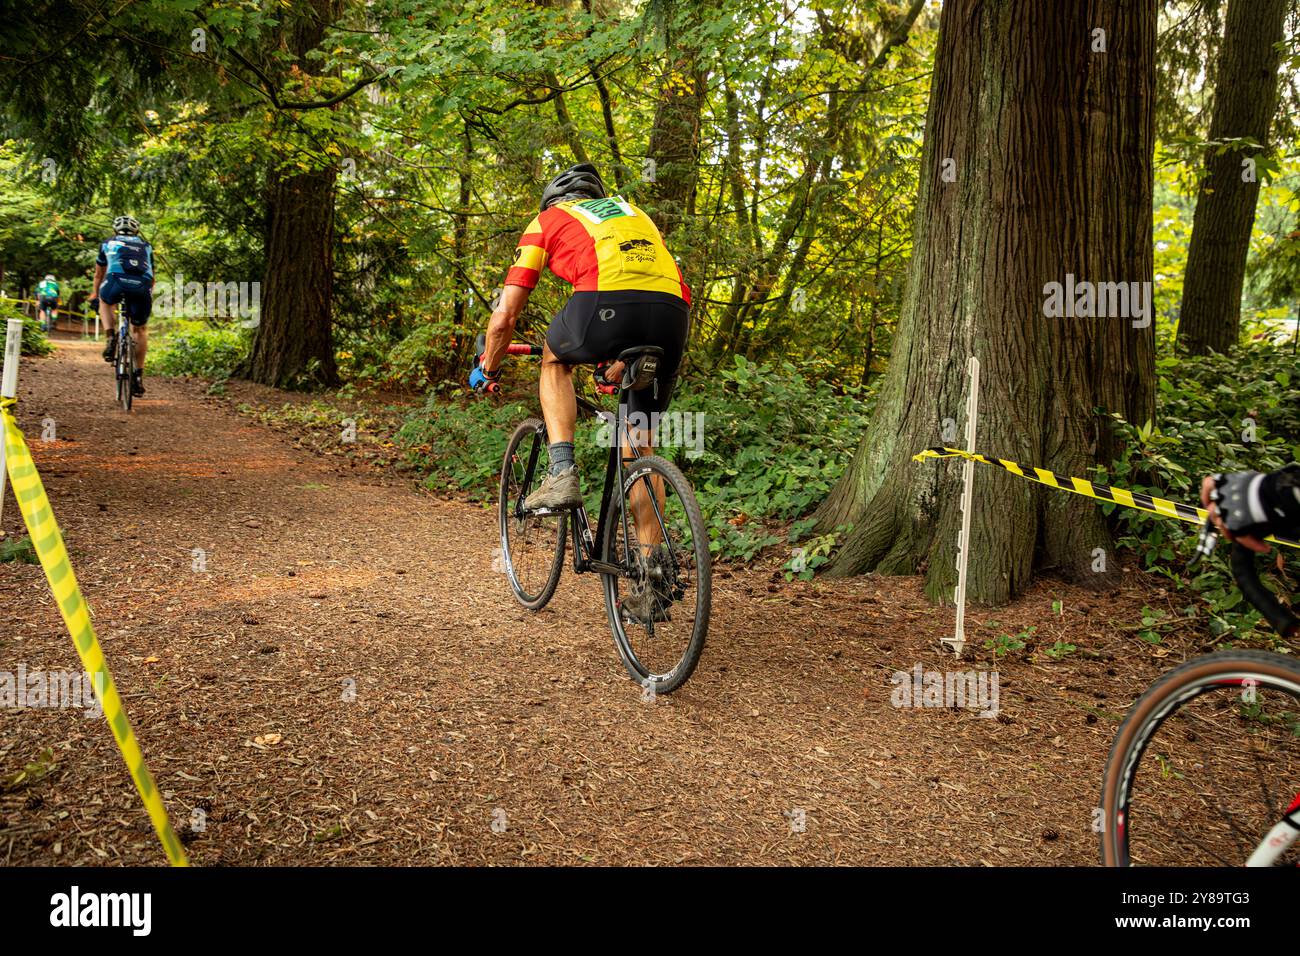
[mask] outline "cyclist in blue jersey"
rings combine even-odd
[[[130,323],[136,351],[136,365],[131,393],[137,397],[145,394],[142,378],[148,342],[147,325],[152,309],[152,291],[154,283],[153,257],[151,245],[139,236],[140,224],[133,216],[121,215],[113,220],[113,235],[101,244],[96,262],[94,283],[98,291],[100,318],[109,338],[102,355],[107,363],[115,362],[116,330],[116,306],[120,303]]]

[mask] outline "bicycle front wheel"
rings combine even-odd
[[[527,609],[536,611],[545,606],[554,594],[563,566],[567,523],[565,512],[542,514],[526,512],[523,507],[523,500],[539,486],[547,471],[549,459],[545,426],[539,419],[528,419],[519,425],[509,440],[503,460],[499,492],[499,514],[501,545],[498,570],[505,571],[516,599]]]
[[[1199,866],[1286,865],[1299,862],[1295,840],[1300,824],[1300,662],[1275,653],[1233,649],[1193,659],[1160,678],[1135,703],[1118,730],[1105,769],[1100,815],[1102,864],[1108,866]]]
[[[655,455],[630,461],[622,486],[612,497],[600,527],[605,562],[621,566],[623,574],[602,574],[608,619],[620,656],[631,677],[655,694],[668,694],[682,686],[695,670],[704,646],[711,609],[711,560],[707,530],[697,501],[688,480],[674,464]]]

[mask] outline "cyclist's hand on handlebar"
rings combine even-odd
[[[593,381],[597,392],[603,394],[613,394],[618,391],[623,375],[625,364],[616,360],[599,363],[593,367]]]
[[[484,392],[493,392],[499,389],[498,380],[500,372],[489,373],[476,361],[475,366],[469,377],[469,387],[475,391]]]
[[[1258,521],[1253,521],[1243,497],[1247,494],[1249,484],[1259,472],[1243,472],[1229,475],[1210,475],[1203,478],[1201,489],[1201,500],[1215,526],[1227,540],[1237,542],[1255,553],[1266,553],[1272,548],[1260,538],[1269,533],[1266,525]],[[1228,521],[1224,520],[1224,514],[1220,509],[1220,501],[1224,502]],[[1227,507],[1227,501],[1235,501],[1236,507]]]

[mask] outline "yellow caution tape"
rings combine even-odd
[[[1196,524],[1204,524],[1208,513],[1203,509],[1136,492],[1092,482],[1082,478],[1063,476],[1040,468],[1023,466],[1014,462],[1001,459],[991,459],[979,454],[945,447],[928,448],[914,456],[912,460],[919,461],[934,458],[959,458],[996,466],[1027,480],[1094,499]],[[1269,536],[1263,540],[1290,547],[1300,548],[1300,541],[1281,537]]]
[[[170,862],[175,866],[188,866],[187,857],[172,827],[165,806],[134,735],[93,628],[86,605],[79,589],[62,537],[23,435],[13,415],[14,399],[0,400],[8,474],[32,542],[85,670],[90,676],[111,731]]]

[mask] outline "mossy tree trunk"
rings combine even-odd
[[[905,300],[873,419],[846,473],[818,512],[822,530],[853,524],[830,573],[926,573],[926,591],[934,600],[951,600],[960,512],[960,469],[949,463],[914,463],[911,456],[927,446],[959,442],[964,423],[968,355],[976,354],[982,363],[978,445],[982,452],[1080,476],[1113,451],[1100,408],[1143,422],[1153,415],[1154,334],[1139,318],[1046,318],[1044,286],[1073,274],[1079,282],[1152,282],[1152,171],[1156,0],[1097,0],[1062,4],[1028,0],[949,0],[944,6],[926,129],[913,251]],[[1093,502],[982,467],[976,477],[967,596],[977,603],[1001,604],[1027,586],[1035,567],[1056,566],[1070,577],[1102,583],[1115,573],[1113,556],[1101,574],[1094,550],[1112,545],[1101,511]]]

